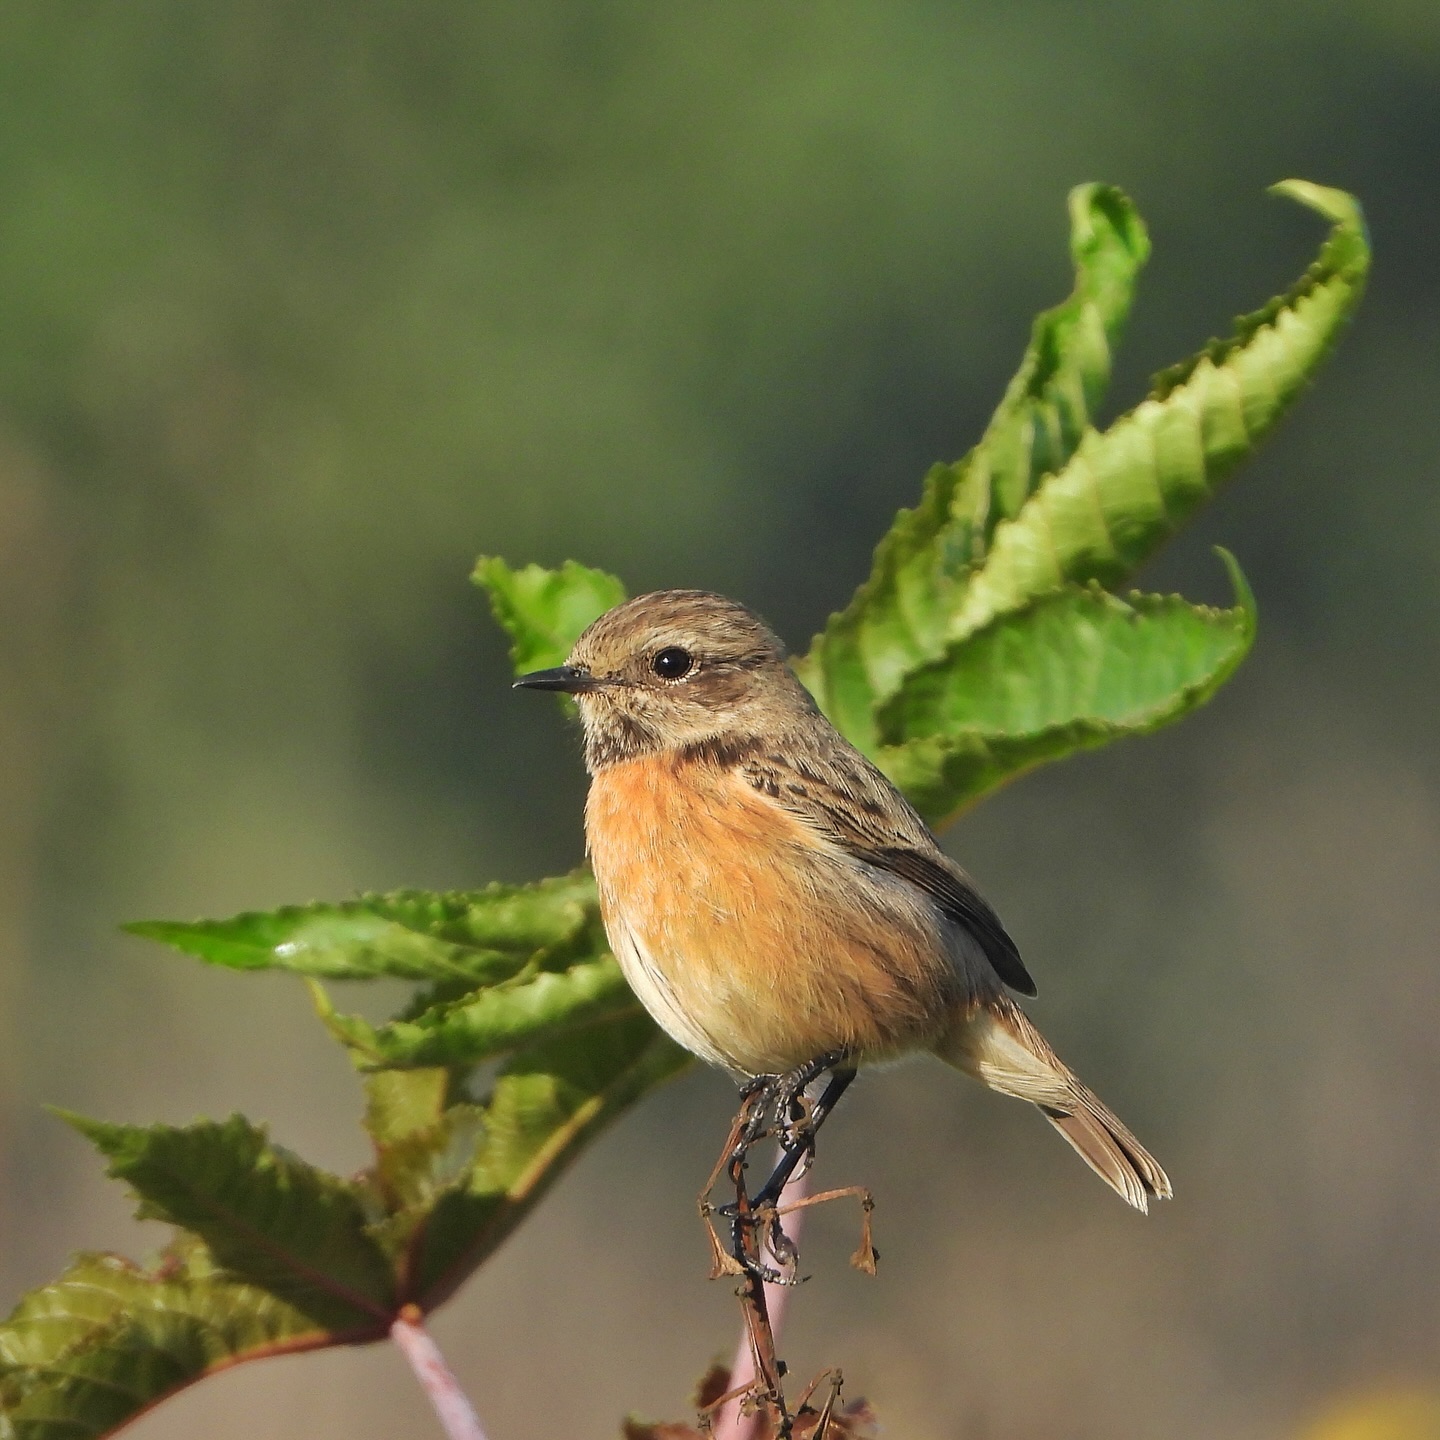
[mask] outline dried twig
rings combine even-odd
[[[854,1076],[853,1067],[837,1067],[819,1100],[812,1103],[801,1091],[752,1085],[743,1092],[741,1106],[698,1203],[713,1251],[711,1277],[736,1276],[745,1327],[726,1390],[701,1409],[701,1424],[719,1440],[757,1440],[762,1435],[783,1440],[792,1435],[798,1414],[791,1416],[783,1394],[785,1367],[776,1354],[776,1339],[789,1289],[798,1283],[799,1253],[794,1239],[805,1208],[848,1196],[860,1200],[863,1213],[862,1239],[851,1263],[874,1275],[876,1255],[871,1240],[870,1216],[874,1203],[868,1190],[857,1186],[806,1195],[816,1131]],[[768,1134],[778,1136],[778,1157],[769,1178],[752,1197],[746,1182],[747,1155],[754,1142]],[[840,1385],[839,1371],[824,1373],[832,1382],[832,1395],[820,1415],[801,1406],[823,1431],[829,1427]],[[723,1173],[734,1188],[735,1201],[715,1209],[708,1197]],[[727,1248],[715,1230],[714,1216],[723,1216],[731,1225],[731,1243]]]
[[[757,1409],[746,1413],[741,1398],[750,1392],[757,1379],[748,1326],[743,1327],[730,1373],[729,1400],[724,1401],[714,1414],[712,1434],[715,1440],[753,1440],[760,1426],[761,1416]],[[764,1293],[772,1336],[778,1336],[783,1323],[785,1308],[792,1286],[765,1283]],[[781,1194],[782,1208],[799,1207],[805,1198],[809,1182],[809,1171],[805,1170],[791,1177]],[[792,1247],[798,1238],[804,1211],[798,1208],[785,1228]]]

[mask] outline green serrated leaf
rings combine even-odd
[[[511,659],[517,674],[559,665],[565,660],[579,635],[594,619],[627,598],[624,586],[614,575],[567,560],[557,571],[532,564],[516,570],[497,557],[481,557],[471,579],[487,591],[495,618],[512,638]]]
[[[138,1218],[166,1221],[202,1237],[220,1265],[242,1280],[259,1286],[328,1329],[353,1329],[392,1314],[394,1307],[394,1276],[385,1256],[364,1231],[368,1220],[358,1188],[271,1144],[264,1130],[237,1115],[222,1123],[200,1122],[185,1128],[112,1125],[67,1113],[63,1116],[110,1159],[109,1175],[126,1182],[140,1198]]]
[[[369,1077],[367,1123],[377,1142],[377,1167],[355,1185],[324,1175],[276,1148],[243,1119],[176,1130],[110,1126],[69,1116],[112,1160],[111,1170],[142,1194],[141,1216],[188,1225],[153,1271],[109,1255],[81,1255],[61,1279],[26,1296],[0,1330],[0,1435],[9,1440],[109,1435],[154,1403],[217,1369],[265,1356],[382,1339],[404,1303],[434,1309],[503,1241],[589,1141],[624,1109],[691,1061],[643,1016],[630,1015],[527,1047],[502,1070],[485,1104],[446,1103],[454,1082],[444,1071],[420,1070]]]
[[[472,1166],[475,1155],[483,1140],[486,1124],[483,1108],[465,1103],[449,1106],[435,1126],[382,1147],[377,1173],[386,1190],[392,1218],[422,1217],[440,1193],[462,1180]]]
[[[376,1071],[365,1078],[366,1107],[364,1125],[377,1149],[398,1143],[436,1127],[443,1116],[452,1087],[452,1073],[444,1068]]]
[[[1158,729],[1203,704],[1235,670],[1254,641],[1256,615],[1253,598],[1234,558],[1221,550],[1239,601],[1233,610],[1198,606],[1178,597],[1133,595],[1126,602],[1094,586],[1067,588],[1033,600],[1023,610],[1008,613],[951,648],[943,658],[912,673],[880,714],[886,742],[879,761],[928,819],[938,820],[1025,770],[1067,754]]]
[[[464,1183],[441,1195],[416,1241],[411,1268],[411,1293],[424,1310],[438,1306],[514,1230],[586,1144],[639,1098],[688,1066],[694,1058],[663,1035],[644,1013],[616,1014],[579,1032],[549,1037],[515,1055],[501,1071],[483,1112],[484,1138]]]
[[[1086,184],[1070,192],[1071,250],[1077,273],[1069,299],[1037,317],[1023,361],[979,444],[960,462],[931,469],[919,507],[901,512],[876,551],[871,575],[844,611],[833,616],[796,668],[826,714],[859,747],[872,752],[878,742],[873,713],[912,667],[936,656],[949,636],[949,617],[961,601],[965,573],[983,561],[997,524],[1017,514],[1041,477],[1065,464],[1086,431],[1109,383],[1112,352],[1131,304],[1136,278],[1150,251],[1144,225],[1127,196],[1113,187]]]
[[[594,881],[587,870],[577,870],[568,875],[521,886],[495,884],[478,891],[442,893],[398,891],[335,904],[321,903],[243,914],[224,920],[186,922],[142,921],[125,926],[129,932],[166,943],[210,963],[237,969],[282,969],[326,979],[368,979],[384,976],[441,983],[494,984],[515,975],[534,951],[570,942],[591,923],[595,905]]]
[[[97,1437],[114,1431],[160,1399],[211,1372],[250,1359],[381,1337],[386,1326],[370,1318],[348,1331],[326,1330],[313,1316],[223,1271],[199,1242],[181,1238],[151,1271],[110,1254],[80,1254],[59,1280],[25,1296],[0,1329],[0,1434],[18,1440],[55,1440],[61,1436]]]
[[[424,1223],[440,1194],[464,1181],[484,1140],[485,1126],[483,1109],[467,1102],[447,1103],[453,1084],[452,1072],[442,1069],[382,1070],[366,1076],[367,1106],[365,1124],[375,1145],[377,1163],[365,1179],[376,1199],[379,1216],[369,1227],[369,1233],[402,1269],[402,1281],[414,1235]]]
[[[638,1013],[640,1008],[612,956],[601,952],[575,961],[561,970],[542,970],[522,981],[476,990],[456,1001],[439,1005],[412,1020],[397,1020],[375,1027],[357,1016],[326,1015],[327,1025],[352,1051],[361,1067],[469,1066],[529,1043],[542,1034],[563,1034],[621,1014]]]
[[[948,626],[954,640],[979,629],[991,619],[1061,585],[1094,580],[1109,587],[1123,580],[1207,500],[1219,484],[1269,433],[1315,374],[1360,300],[1368,272],[1370,252],[1359,204],[1346,193],[1292,180],[1275,190],[1312,208],[1334,223],[1316,261],[1290,290],[1239,322],[1228,340],[1212,342],[1190,360],[1158,376],[1149,398],[1102,433],[1088,433],[1065,468],[1044,481],[1014,520],[998,526],[987,562],[974,574]]]

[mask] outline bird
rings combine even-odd
[[[1096,1174],[1136,1210],[1173,1193],[1166,1173],[1117,1116],[1063,1063],[1012,996],[1034,996],[1035,984],[999,916],[886,775],[832,726],[788,662],[784,645],[763,619],[737,601],[703,590],[670,589],[637,596],[608,610],[583,630],[563,665],[520,676],[515,686],[568,693],[577,700],[589,777],[584,827],[606,935],[627,982],[658,1025],[685,1049],[743,1081],[790,1075],[811,1079],[837,1062],[859,1067],[927,1051],[991,1089],[1034,1104]]]

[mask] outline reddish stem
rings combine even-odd
[[[415,1305],[406,1305],[390,1328],[391,1338],[409,1363],[421,1386],[427,1394],[449,1440],[486,1440],[486,1435],[474,1410],[433,1339],[425,1328],[420,1310]]]

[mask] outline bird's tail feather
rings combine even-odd
[[[1067,1068],[1017,1005],[1002,995],[959,1017],[935,1050],[942,1059],[980,1080],[990,1088],[1034,1103],[1094,1172],[1131,1205],[1144,1213],[1150,1198],[1170,1198],[1172,1190],[1166,1173],[1115,1114]]]

